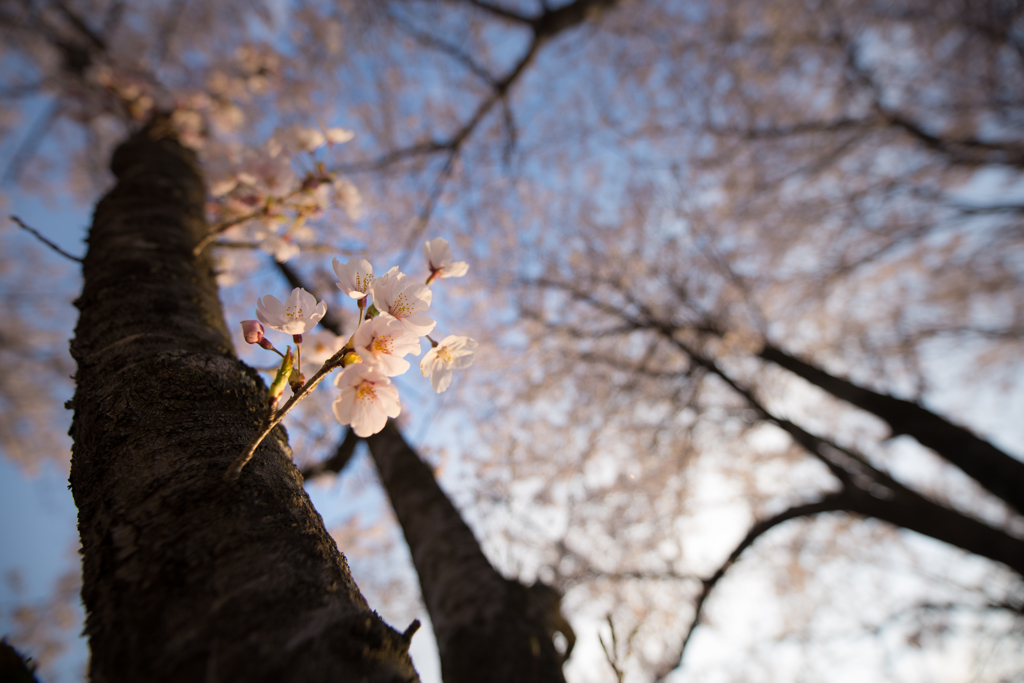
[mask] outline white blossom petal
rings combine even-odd
[[[441,278],[460,277],[467,274],[469,266],[467,262],[452,262],[451,250],[448,241],[442,238],[424,241],[423,252],[431,273],[430,280]]]
[[[355,134],[353,131],[339,127],[333,127],[324,129],[325,136],[327,141],[332,144],[341,144],[349,141],[353,138]]]
[[[288,152],[311,152],[327,144],[327,137],[317,128],[299,125],[295,125],[287,128],[277,128],[273,136]]]
[[[372,265],[363,258],[353,257],[345,264],[341,264],[336,258],[332,259],[332,266],[339,280],[335,285],[353,299],[361,299],[367,296],[373,281],[373,272]]]
[[[374,280],[371,289],[374,305],[379,311],[388,313],[401,321],[412,332],[418,336],[429,334],[436,324],[434,320],[421,314],[428,309],[432,298],[432,293],[428,286],[418,283],[409,283],[405,274],[399,272],[397,267],[393,267],[384,275]]]
[[[450,385],[455,369],[462,369],[470,366],[473,361],[473,351],[478,345],[476,341],[467,337],[451,335],[442,340],[438,345],[427,352],[420,364],[421,374],[429,378],[436,393],[443,393]]]
[[[375,365],[364,363],[356,363],[345,368],[335,379],[335,383],[341,391],[332,406],[335,416],[341,424],[350,425],[356,436],[367,437],[382,430],[386,423],[388,417],[397,417],[401,412],[397,388],[392,385],[390,379]]]
[[[314,296],[300,288],[295,288],[284,303],[270,294],[258,299],[256,315],[260,322],[267,326],[287,334],[303,334],[313,328],[326,313],[326,303],[321,301],[318,305]]]
[[[406,372],[411,364],[402,358],[407,354],[420,355],[420,337],[413,333],[400,321],[389,314],[383,313],[373,319],[363,322],[353,336],[354,350],[365,362],[378,365],[384,374],[390,377],[396,376]]]

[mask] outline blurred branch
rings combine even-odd
[[[11,100],[36,95],[41,91],[46,82],[40,81],[41,82],[26,83],[13,85],[0,88],[0,98]]]
[[[1024,607],[1020,602],[1016,604],[1006,601],[990,601],[980,604],[967,604],[960,602],[947,601],[942,603],[932,602],[921,602],[910,605],[887,616],[884,621],[875,625],[870,631],[876,635],[881,633],[886,628],[906,617],[919,618],[922,613],[937,612],[949,612],[969,610],[979,612],[990,610],[1008,611],[1016,616],[1020,616]]]
[[[403,31],[422,45],[428,48],[433,49],[447,55],[455,60],[490,86],[494,87],[497,81],[493,75],[485,68],[479,64],[469,55],[456,46],[444,40],[417,29],[401,18],[392,13],[388,13],[389,19]]]
[[[76,31],[81,36],[99,52],[106,51],[107,47],[105,40],[90,28],[81,17],[70,10],[65,3],[60,0],[51,0],[52,4],[56,6],[60,12]]]
[[[50,128],[56,120],[61,110],[60,102],[55,98],[35,120],[32,126],[8,161],[7,166],[0,181],[0,186],[16,181],[23,167],[35,154]]]
[[[1024,204],[1007,204],[985,205],[955,204],[951,204],[950,207],[961,213],[968,215],[1011,214],[1020,214],[1024,213]]]
[[[759,537],[780,524],[795,519],[827,512],[843,511],[850,502],[845,491],[826,496],[818,501],[794,506],[754,524],[746,535],[710,577],[702,580],[702,589],[695,603],[694,615],[681,643],[678,655],[673,658],[674,663],[657,673],[655,681],[660,683],[674,670],[681,666],[686,648],[703,616],[704,604],[714,588],[743,552],[752,545]]]
[[[1015,509],[1019,513],[1024,514],[1024,463],[966,429],[914,403],[876,392],[826,372],[818,367],[796,357],[767,342],[757,355],[762,359],[782,367],[835,397],[874,415],[884,421],[889,427],[893,436],[909,435],[972,478],[980,485]]]
[[[165,25],[159,35],[157,53],[156,64],[163,64],[169,52],[172,40],[180,24],[184,11],[187,0],[173,0],[166,13],[167,20]]]
[[[31,234],[48,247],[60,255],[75,262],[82,263],[83,259],[75,256],[65,251],[60,247],[45,237],[38,231],[24,223],[20,218],[12,215],[8,217],[20,227]]]
[[[715,375],[744,400],[758,418],[778,426],[808,453],[826,466],[842,485],[846,503],[846,511],[887,522],[1004,564],[1024,576],[1024,541],[954,509],[931,500],[905,486],[871,464],[865,456],[809,432],[791,421],[774,414],[755,395],[751,389],[740,384],[714,360],[678,337],[679,328],[658,319],[654,312],[627,289],[618,292],[637,313],[633,314],[598,299],[580,283],[545,282],[550,286],[557,286],[578,300],[660,336],[688,357],[695,364]]]
[[[501,80],[491,80],[491,93],[478,106],[471,117],[446,139],[423,142],[388,152],[372,161],[342,165],[333,170],[338,173],[345,174],[381,170],[391,165],[412,157],[433,154],[446,151],[449,153],[445,168],[439,175],[439,179],[451,171],[451,166],[463,143],[473,132],[492,107],[505,95],[533,59],[540,44],[535,39],[514,67]]]
[[[353,456],[356,446],[361,439],[349,428],[344,428],[345,435],[332,456],[324,461],[313,464],[302,470],[303,479],[307,481],[328,473],[340,474]]]
[[[615,674],[618,683],[622,683],[624,679],[625,673],[624,668],[625,662],[620,660],[625,660],[631,652],[632,648],[632,643],[639,629],[639,622],[630,633],[626,640],[626,651],[623,657],[619,658],[619,644],[614,624],[610,613],[605,617],[611,632],[611,641],[610,645],[605,642],[603,635],[599,633],[599,641],[607,661]]]
[[[952,138],[930,131],[907,115],[884,104],[882,88],[875,81],[872,74],[859,63],[855,41],[843,30],[837,15],[834,19],[832,38],[833,44],[845,55],[846,66],[852,79],[871,93],[873,109],[882,122],[891,127],[902,131],[928,148],[945,156],[950,163],[958,165],[975,166],[986,164],[1004,164],[1024,169],[1024,145],[1016,142],[987,142],[972,136]]]
[[[401,27],[416,39],[455,58],[491,86],[491,93],[479,105],[472,116],[446,140],[431,140],[388,152],[374,160],[339,166],[335,171],[344,174],[381,170],[406,159],[448,151],[445,163],[435,178],[432,189],[417,217],[416,222],[406,241],[404,261],[426,231],[436,206],[452,173],[463,144],[497,103],[503,103],[506,137],[505,160],[511,159],[516,138],[513,118],[506,99],[508,92],[534,58],[544,42],[559,33],[581,24],[595,11],[614,6],[618,0],[579,0],[555,10],[547,9],[536,18],[528,18],[480,0],[463,0],[471,5],[505,19],[529,25],[533,31],[533,38],[522,57],[501,79],[496,79],[469,56],[450,43],[408,27]]]
[[[973,166],[988,164],[1003,164],[1013,166],[1019,169],[1024,167],[1024,145],[1007,141],[1003,143],[989,143],[974,137],[966,137],[951,139],[928,131],[922,126],[905,115],[879,108],[881,112],[891,125],[901,129],[928,147],[946,156],[951,163]]]

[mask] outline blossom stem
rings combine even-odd
[[[302,334],[293,335],[293,340],[296,345],[296,368],[297,372],[301,375],[301,354]]]
[[[336,368],[342,366],[345,355],[352,350],[352,346],[346,345],[325,362],[323,366],[306,382],[305,382],[279,410],[269,412],[264,420],[259,432],[250,442],[243,453],[233,461],[223,476],[223,480],[229,483],[237,480],[246,464],[252,459],[257,448],[267,436],[295,406],[300,401],[312,391],[323,377]]]
[[[284,354],[274,347],[272,343],[264,337],[257,343],[261,348],[272,351],[276,353],[281,357],[284,358]]]

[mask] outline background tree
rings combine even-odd
[[[226,228],[218,241],[262,245],[280,257],[299,244],[294,276],[325,291],[331,284],[317,245],[410,258],[424,237],[446,234],[473,259],[472,286],[448,289],[442,304],[453,320],[473,321],[486,351],[453,413],[434,414],[428,443],[450,449],[443,477],[495,565],[528,584],[539,576],[567,591],[565,608],[579,636],[567,677],[651,680],[675,666],[699,605],[712,617],[759,575],[787,597],[778,621],[747,605],[742,621],[761,625],[742,664],[715,664],[722,676],[776,670],[797,650],[804,676],[827,675],[851,652],[847,632],[899,634],[855,645],[858,662],[876,679],[941,655],[995,679],[1016,671],[1010,658],[982,660],[998,637],[1015,639],[1020,607],[1018,503],[998,485],[1013,481],[1021,435],[996,416],[1012,415],[1019,347],[1020,6],[1003,2],[867,6],[860,3],[537,3],[519,2],[376,3],[372,8],[300,2],[261,23],[201,12],[188,4],[147,7],[138,15],[54,5],[12,16],[22,55],[46,54],[42,78],[11,84],[26,90],[60,74],[61,107],[37,120],[55,130],[71,111],[99,147],[106,119],[78,102],[110,91],[83,62],[139,63],[149,98],[202,90],[189,109],[208,120],[207,160],[243,161],[230,136],[261,146],[271,126],[322,115],[357,132],[325,162],[361,191],[363,218],[338,229],[309,217]],[[840,382],[860,390],[924,405],[922,429],[852,410]],[[945,452],[927,436],[960,426],[973,430],[1005,476],[970,471],[961,446]],[[277,277],[278,269],[240,249],[218,246],[220,281]],[[298,455],[331,451],[338,432],[312,402],[298,421],[311,429],[293,441]],[[997,562],[981,561],[840,513],[841,509],[928,534],[920,520],[950,519],[929,535]],[[715,649],[713,628],[697,629],[682,670],[700,676]],[[218,202],[214,222],[247,215],[238,189]],[[23,183],[54,150],[43,146],[14,165]],[[254,296],[242,288],[224,290],[229,308]],[[119,81],[118,98],[141,107],[141,95]],[[697,533],[709,525],[727,525],[715,545]],[[211,164],[212,188],[234,171]],[[906,433],[940,455],[888,436]],[[791,375],[793,369],[829,393],[824,396]],[[84,33],[69,16],[88,17]],[[730,635],[733,655],[744,640]]]

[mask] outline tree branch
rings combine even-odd
[[[638,300],[629,290],[619,292],[639,314],[633,315],[598,299],[575,284],[544,281],[566,291],[574,297],[635,326],[656,333],[687,356],[693,363],[714,374],[742,398],[759,418],[777,425],[810,454],[824,464],[841,483],[851,502],[848,511],[877,518],[1004,564],[1024,576],[1024,542],[960,512],[930,500],[903,485],[885,473],[872,466],[864,456],[813,434],[792,422],[773,414],[750,390],[737,382],[713,360],[679,339],[676,334],[677,328],[658,320],[645,302]]]
[[[353,456],[356,446],[361,439],[349,428],[345,428],[345,435],[336,448],[334,455],[327,459],[309,466],[301,471],[305,482],[328,473],[341,473]]]
[[[845,491],[827,496],[816,502],[794,506],[754,524],[745,536],[713,574],[702,581],[702,588],[695,604],[694,615],[681,643],[678,655],[674,659],[674,664],[658,673],[655,680],[660,683],[668,676],[670,672],[681,666],[686,648],[701,621],[705,602],[718,583],[745,550],[751,546],[761,536],[775,527],[785,522],[802,517],[828,512],[843,511],[849,501]]]
[[[875,415],[887,423],[894,435],[905,434],[911,436],[971,477],[984,488],[1000,498],[1020,513],[1024,513],[1024,464],[968,430],[947,420],[915,403],[876,392],[830,374],[818,367],[794,357],[768,342],[757,356],[784,368],[838,398]]]
[[[60,255],[75,262],[82,263],[84,259],[75,256],[65,251],[60,247],[45,237],[38,231],[24,223],[20,218],[12,215],[9,219],[31,234],[48,247]]]
[[[0,182],[1,185],[16,181],[23,167],[35,154],[50,128],[56,120],[61,110],[60,103],[56,98],[36,119],[28,133],[11,156]]]

